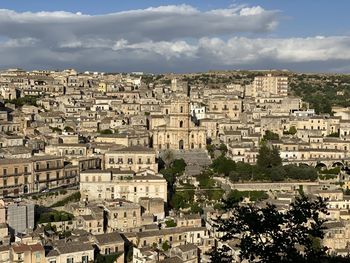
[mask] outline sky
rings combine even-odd
[[[211,70],[256,69],[285,69],[301,72],[333,72],[350,73],[350,17],[347,13],[350,7],[350,0],[330,0],[235,0],[195,0],[191,1],[123,0],[0,0],[0,69],[12,68],[35,69],[57,69],[74,68],[80,71],[124,72],[139,71],[156,73],[173,72],[195,72]]]

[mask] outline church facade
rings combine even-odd
[[[156,150],[161,151],[166,149],[175,150],[206,149],[206,133],[205,128],[196,126],[191,120],[190,109],[190,102],[188,97],[183,94],[172,97],[169,105],[165,105],[163,113],[167,124],[153,128],[153,146]]]

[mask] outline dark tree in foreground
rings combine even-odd
[[[210,262],[215,263],[229,263],[233,262],[233,258],[231,254],[230,253],[230,249],[228,246],[224,245],[221,247],[213,250],[209,255]]]
[[[327,249],[320,244],[324,236],[324,220],[320,218],[320,214],[327,214],[325,202],[321,198],[311,201],[306,196],[296,197],[289,210],[282,212],[278,211],[274,205],[269,204],[261,208],[251,205],[228,204],[227,210],[231,211],[231,215],[228,219],[219,218],[216,222],[216,226],[218,230],[224,233],[222,241],[238,240],[237,244],[237,248],[240,252],[240,256],[241,260],[245,259],[251,262],[271,263],[298,262],[331,262],[326,253]],[[214,248],[209,255],[216,258],[213,262],[227,262],[225,258],[220,261],[220,255]]]

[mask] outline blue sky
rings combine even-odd
[[[284,68],[303,71],[327,71],[346,72],[350,71],[350,58],[338,55],[342,52],[346,53],[350,45],[350,17],[348,13],[350,1],[346,0],[331,1],[327,0],[262,0],[232,1],[224,0],[168,1],[144,0],[135,1],[105,0],[1,0],[0,9],[8,9],[0,13],[0,25],[12,30],[0,30],[0,56],[5,57],[0,63],[0,68],[19,66],[31,69],[37,67],[59,68],[72,66],[81,70],[124,71],[140,70],[147,71],[198,71],[212,69],[231,69]],[[136,14],[140,24],[131,25],[133,20],[124,19],[122,11],[142,10]],[[217,9],[228,11],[233,8],[239,8],[228,17],[218,14],[213,17],[209,13]],[[57,17],[57,11],[63,11],[75,14],[79,12],[90,17]],[[201,26],[207,19],[213,19],[215,25],[207,35]],[[145,11],[148,7],[173,6],[170,11],[163,8],[159,12]],[[258,12],[250,14],[249,18],[240,15],[240,10],[245,8]],[[192,27],[193,36],[188,32],[181,34],[186,24],[186,18]],[[98,26],[111,27],[105,34],[100,34]],[[63,25],[66,21],[72,27],[72,31],[67,30]],[[125,28],[125,33],[123,30],[115,31],[115,27]],[[88,20],[86,28],[81,21]],[[177,24],[178,20],[184,20],[183,24]],[[46,12],[44,17],[37,12]],[[110,14],[115,14],[115,18],[110,19]],[[152,18],[159,15],[159,21]],[[32,56],[22,57],[30,52]],[[174,27],[169,25],[175,21]],[[145,32],[150,32],[149,38]]]

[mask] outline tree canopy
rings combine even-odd
[[[271,131],[267,130],[264,135],[263,137],[263,141],[268,141],[279,140],[279,136],[278,134]]]
[[[324,236],[324,224],[325,220],[321,218],[320,214],[327,214],[326,203],[320,198],[312,201],[303,195],[296,198],[287,211],[279,211],[274,205],[268,204],[262,207],[258,207],[253,205],[240,205],[236,202],[225,202],[226,208],[230,213],[230,218],[218,218],[215,225],[218,231],[223,233],[221,241],[230,241],[237,240],[236,247],[240,252],[239,256],[241,260],[247,260],[250,262],[271,263],[298,262],[329,262],[326,247],[322,246],[320,241]],[[228,251],[218,251],[214,249],[208,254],[212,257],[216,257],[216,262],[228,262],[226,256]]]
[[[281,166],[282,164],[282,160],[280,156],[279,151],[277,147],[271,147],[273,148],[268,147],[265,143],[263,143],[260,148],[259,151],[257,158],[257,165],[258,167],[263,169],[270,168],[276,166]]]

